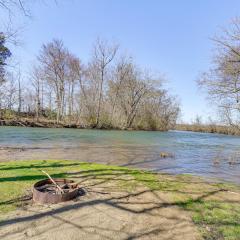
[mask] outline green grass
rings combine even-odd
[[[74,161],[49,161],[37,161],[16,161],[0,163],[0,218],[4,218],[4,214],[17,208],[22,203],[17,199],[26,194],[26,190],[30,190],[34,182],[46,177],[40,170],[44,170],[54,177],[66,177],[70,178],[76,175],[72,173],[78,173],[82,176],[89,177],[93,180],[117,181],[117,186],[121,188],[133,189],[140,184],[145,186],[154,191],[160,191],[167,196],[171,205],[179,207],[191,214],[193,222],[198,226],[204,238],[210,240],[218,239],[235,240],[240,239],[240,191],[238,186],[223,184],[206,183],[200,178],[184,175],[173,176],[165,174],[157,174],[150,172],[134,169],[90,163],[85,163]]]
[[[200,227],[202,234],[205,239],[222,239],[233,240],[240,239],[240,203],[229,203],[216,201],[212,200],[213,201],[206,201],[192,202],[187,205],[185,209],[190,210],[194,213],[193,218],[194,223]]]

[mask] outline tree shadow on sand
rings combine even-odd
[[[59,228],[64,224],[69,225],[88,235],[90,240],[92,236],[104,239],[116,239],[116,234],[122,235],[120,239],[128,240],[141,238],[149,236],[159,238],[157,237],[168,233],[168,239],[179,239],[177,234],[191,234],[191,228],[186,228],[186,233],[182,232],[185,225],[191,224],[191,220],[186,220],[182,215],[166,215],[164,214],[167,209],[179,209],[180,213],[187,214],[186,211],[192,215],[199,212],[201,208],[206,202],[210,198],[227,191],[226,189],[218,188],[204,191],[200,190],[197,192],[179,188],[174,185],[169,187],[160,184],[159,180],[147,179],[142,179],[141,182],[147,184],[155,182],[159,184],[159,189],[145,188],[141,190],[134,190],[130,192],[116,187],[120,181],[130,185],[135,181],[134,177],[140,171],[123,169],[116,170],[109,168],[104,169],[88,170],[77,172],[61,173],[71,178],[78,179],[80,185],[85,189],[87,193],[95,193],[96,196],[102,196],[97,198],[82,200],[76,201],[69,204],[45,211],[27,210],[32,213],[30,215],[7,219],[0,222],[0,228],[6,227],[17,224],[29,222],[38,221],[46,217],[50,217],[58,221],[57,226],[45,227],[43,231],[38,231],[37,236],[44,234],[48,231],[52,231]],[[142,224],[142,228],[135,232],[130,231],[124,228],[119,229],[109,226],[102,226],[94,224],[79,224],[83,221],[72,220],[64,216],[66,213],[80,211],[85,208],[99,208],[99,206],[104,206],[104,209],[112,208],[119,212],[125,212],[137,216],[157,217],[173,223],[173,224],[166,226],[157,223],[150,226]],[[214,239],[219,239],[223,237],[218,229],[219,228],[228,226],[233,227],[240,226],[238,221],[226,219],[221,220],[217,219],[210,224],[212,237],[220,237]],[[186,194],[187,197],[182,200],[167,200],[158,192],[165,191],[177,194]],[[15,232],[11,232],[0,235],[0,238],[9,237]],[[187,180],[183,178],[181,184],[190,184]],[[221,205],[216,205],[213,207],[221,209]],[[111,217],[114,222],[115,216],[111,213]],[[199,182],[192,181],[191,184],[199,184]],[[175,181],[168,178],[170,183]],[[114,190],[118,194],[112,194]],[[151,198],[145,198],[150,194]],[[233,200],[228,203],[235,203]],[[199,225],[205,224],[200,222]],[[107,210],[104,214],[108,214]],[[115,184],[108,184],[112,182]],[[131,178],[128,177],[130,174]]]

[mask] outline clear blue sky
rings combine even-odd
[[[132,55],[140,65],[163,73],[169,81],[167,86],[173,93],[178,95],[181,101],[183,120],[190,121],[198,114],[205,116],[212,115],[210,108],[203,94],[198,91],[195,80],[201,72],[207,70],[210,64],[214,46],[209,38],[219,31],[221,26],[226,26],[233,17],[240,16],[240,0],[201,0],[197,1],[191,0],[106,0],[59,0],[57,5],[52,1],[48,0],[46,4],[32,4],[32,11],[33,19],[29,20],[21,37],[24,41],[24,45],[15,51],[21,61],[22,65],[26,71],[36,56],[42,44],[56,38],[62,39],[67,47],[84,61],[88,61],[91,51],[92,44],[98,36],[119,42],[122,49]]]

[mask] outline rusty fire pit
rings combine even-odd
[[[34,184],[33,189],[33,201],[36,202],[44,204],[54,204],[56,203],[68,201],[73,199],[77,197],[79,193],[79,185],[72,180],[62,179],[46,179],[38,182]]]

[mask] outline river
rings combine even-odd
[[[240,137],[216,134],[200,133],[177,131],[162,132],[144,131],[124,131],[92,130],[68,129],[27,128],[21,127],[0,127],[0,161],[38,159],[62,159],[86,161],[131,167],[135,167],[174,174],[190,174],[237,183],[240,184]],[[160,155],[161,152],[167,152],[174,156],[163,158]]]

